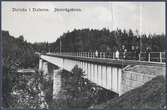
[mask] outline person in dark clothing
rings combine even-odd
[[[136,60],[139,60],[139,56],[140,50],[137,46],[136,49],[135,54],[136,56],[135,55]]]
[[[148,47],[146,50],[146,61],[150,60],[149,59],[149,56],[150,50]]]

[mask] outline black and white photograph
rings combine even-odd
[[[164,1],[149,2],[143,1],[89,1],[1,1],[1,37],[2,61],[0,66],[2,66],[2,104],[1,108],[8,109],[89,109],[166,109],[166,68],[165,45],[166,27],[165,22],[166,18],[165,11],[166,6]]]

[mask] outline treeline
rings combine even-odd
[[[23,68],[28,67],[34,67],[37,63],[37,59],[35,63],[34,61],[37,56],[34,54],[36,50],[34,48],[32,44],[27,42],[28,41],[24,40],[24,37],[22,36],[17,37],[19,38],[14,38],[13,36],[9,35],[9,32],[7,31],[2,31],[2,35],[3,51],[3,55],[4,65],[7,65],[12,64],[14,66]]]
[[[49,51],[49,45],[51,45],[47,42],[42,42],[38,43],[33,43],[32,46],[34,51],[42,53],[45,53]]]
[[[136,33],[131,30],[124,30],[118,29],[114,31],[109,31],[108,29],[104,28],[101,30],[91,29],[86,29],[78,30],[74,29],[72,32],[69,32],[65,33],[56,40],[56,42],[54,42],[48,45],[50,51],[53,52],[59,52],[60,50],[60,44],[61,46],[61,51],[64,52],[70,52],[89,51],[96,51],[94,50],[101,51],[112,51],[121,50],[122,46],[124,45],[127,50],[127,51],[131,51],[136,48],[140,48],[140,44],[142,48],[142,51],[145,51],[147,47],[151,49],[151,51],[165,51],[165,35],[162,34],[160,35],[155,34],[151,35],[152,34],[148,35],[144,34],[139,37]],[[141,45],[140,43],[141,41]]]

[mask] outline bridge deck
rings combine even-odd
[[[65,58],[70,59],[76,60],[89,62],[96,63],[100,63],[100,64],[102,63],[108,65],[114,65],[123,67],[127,65],[140,65],[155,66],[164,66],[164,68],[166,64],[163,62],[150,62],[146,61],[130,60],[115,59],[107,58],[93,58],[85,57],[75,56],[65,55],[49,54],[42,54],[45,55],[55,57]]]

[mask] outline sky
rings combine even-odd
[[[165,34],[165,2],[15,2],[8,2],[2,1],[2,30],[7,30],[13,36],[18,37],[22,34],[26,40],[30,42],[53,42],[64,33],[71,31],[74,29],[85,29],[83,28],[98,29],[106,28],[112,30],[119,28],[120,29],[127,29],[125,30],[131,29],[134,31],[138,30],[140,35],[141,33],[149,34]],[[81,11],[69,11],[71,12],[63,11],[58,11],[54,12],[55,8],[58,9],[66,9],[64,8],[71,9],[69,8],[78,9]],[[29,7],[30,9],[35,8],[47,9],[50,11],[39,11],[37,12],[29,11]],[[24,8],[28,11],[13,11],[13,7],[19,9]]]

